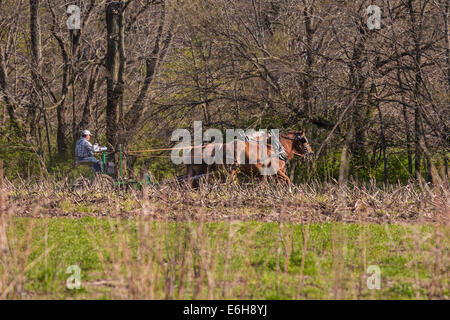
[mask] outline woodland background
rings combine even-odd
[[[125,151],[171,146],[170,137],[175,128],[193,129],[193,120],[202,120],[204,128],[278,128],[282,130],[305,128],[315,154],[313,161],[303,163],[292,161],[288,172],[296,182],[309,179],[346,181],[350,179],[361,181],[372,179],[387,183],[403,182],[420,177],[430,180],[433,165],[447,175],[450,139],[450,73],[449,0],[336,1],[282,0],[184,0],[126,1],[0,0],[0,160],[4,160],[5,173],[10,177],[64,176],[74,171],[74,145],[83,128],[95,133],[92,140],[117,151],[120,144]],[[147,169],[159,178],[181,172],[184,168],[172,164],[168,158],[128,157],[129,165],[136,173]],[[81,7],[81,30],[67,29],[67,7],[72,4]],[[368,30],[366,8],[372,4],[381,7],[381,29]]]

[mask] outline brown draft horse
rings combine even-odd
[[[262,137],[257,137],[248,141],[236,140],[220,145],[213,143],[203,145],[201,155],[202,159],[200,164],[194,164],[194,152],[191,148],[191,164],[186,164],[186,175],[189,186],[194,187],[198,187],[199,179],[204,176],[208,180],[209,176],[219,171],[229,172],[230,179],[234,177],[237,173],[250,174],[258,173],[260,177],[264,176],[264,172],[273,168],[277,170],[268,174],[276,174],[277,178],[290,184],[291,182],[289,178],[286,174],[286,167],[287,161],[292,159],[295,155],[300,156],[303,160],[309,154],[313,152],[306,137],[303,130],[280,134],[279,141],[284,150],[283,154],[276,154],[276,149],[272,144],[272,138],[269,136],[264,142]],[[206,156],[214,157],[216,150],[221,150],[223,157],[222,164],[208,164],[205,160]],[[227,163],[234,163],[231,167],[231,171],[227,170]]]
[[[295,155],[299,156],[304,160],[308,154],[314,153],[304,133],[304,130],[285,133],[280,135],[279,142],[283,148],[277,153],[271,137],[267,140],[267,144],[262,144],[257,141],[238,141],[238,151],[236,161],[230,173],[232,179],[238,170],[242,173],[246,173],[251,175],[254,173],[258,173],[260,177],[264,176],[264,171],[273,168],[274,170],[269,170],[268,174],[276,174],[277,178],[289,184],[292,183],[286,173],[287,162],[292,159]],[[253,160],[252,164],[249,159]]]

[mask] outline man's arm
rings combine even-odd
[[[92,144],[89,141],[85,140],[84,141],[83,147],[88,151],[89,155],[89,156],[93,156],[94,149]]]

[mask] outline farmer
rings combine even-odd
[[[103,171],[102,162],[96,159],[93,155],[95,151],[93,145],[89,142],[91,134],[89,130],[83,130],[81,139],[77,142],[75,152],[77,159],[78,163],[82,164],[91,165],[91,166],[95,172],[100,173]]]

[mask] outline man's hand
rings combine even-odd
[[[95,152],[99,152],[106,151],[107,149],[107,147],[100,147],[97,143],[93,145],[93,151]]]

